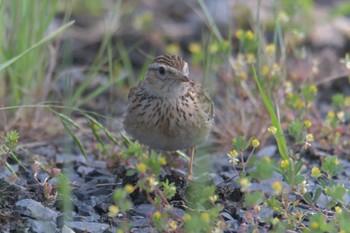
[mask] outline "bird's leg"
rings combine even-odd
[[[189,163],[188,172],[187,178],[188,180],[192,180],[193,176],[192,170],[194,158],[195,156],[195,149],[194,147],[190,147],[189,151],[190,159]]]

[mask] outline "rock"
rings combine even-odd
[[[23,199],[15,203],[15,206],[18,212],[22,215],[35,219],[39,220],[52,221],[56,221],[56,219],[58,215],[58,213],[49,208],[44,206],[40,203],[32,199]]]
[[[73,230],[66,225],[64,225],[62,229],[62,233],[75,233]]]
[[[100,215],[95,212],[94,208],[93,208],[96,203],[90,199],[80,201],[77,197],[74,196],[72,199],[72,202],[76,210],[77,208],[78,216],[75,217],[77,218],[81,218],[85,221],[94,222],[99,220],[100,219]]]
[[[271,157],[276,153],[277,149],[276,145],[269,145],[262,148],[262,149],[258,151],[258,154],[257,152],[256,156],[261,158],[266,157]]]
[[[186,213],[187,212],[179,208],[173,207],[170,211],[169,209],[169,214],[170,214],[175,218],[182,219],[183,217]]]
[[[64,153],[66,154],[56,154],[56,163],[61,164],[65,163],[72,164],[74,162],[78,162],[84,164],[88,163],[87,162],[84,156],[85,155],[79,154],[81,155],[70,154]]]
[[[53,221],[48,221],[38,220],[30,219],[29,218],[28,223],[30,226],[30,231],[28,232],[43,233],[53,233],[57,231],[55,222]]]
[[[149,226],[150,222],[151,221],[147,218],[135,218],[135,220],[133,220],[131,224],[133,228],[135,227],[137,228],[138,226],[138,228],[142,227]]]
[[[135,210],[136,215],[138,215],[142,216],[147,217],[149,213],[153,214],[155,211],[155,207],[149,204],[142,204],[140,205],[135,207],[134,212]]]
[[[94,168],[83,166],[79,166],[77,170],[78,174],[83,175],[81,176],[85,176],[91,173],[96,169]]]
[[[132,233],[155,233],[157,232],[154,228],[150,227],[146,227],[142,228],[133,228],[129,231]]]
[[[108,229],[109,227],[109,225],[108,224],[92,222],[77,221],[67,222],[68,227],[70,228],[77,233],[87,233],[85,232],[92,233],[100,233]]]
[[[107,163],[104,161],[98,160],[95,160],[91,161],[91,162],[90,166],[94,168],[105,169],[107,168]]]

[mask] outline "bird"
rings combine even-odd
[[[189,149],[189,159],[187,179],[192,180],[193,176],[192,168],[195,155],[195,147],[206,140],[214,124],[214,108],[213,103],[207,91],[197,82],[190,78],[188,63],[183,60],[180,56],[174,55],[161,55],[154,58],[153,62],[149,65],[143,80],[139,81],[138,84],[130,89],[127,103],[123,118],[123,123],[126,133],[139,142],[153,149],[167,151],[173,151],[185,149]]]

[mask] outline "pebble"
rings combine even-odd
[[[28,219],[28,224],[30,225],[29,229],[30,231],[28,232],[43,233],[52,233],[57,232],[56,225],[54,221],[47,221],[31,219]]]
[[[22,215],[35,219],[39,220],[52,221],[56,221],[56,219],[58,215],[58,213],[49,208],[44,206],[40,203],[32,199],[23,199],[15,203],[15,206],[18,212]]]
[[[67,222],[68,227],[72,229],[74,232],[79,233],[100,233],[108,229],[109,227],[109,225],[108,224],[93,222],[77,221]]]
[[[134,210],[134,213],[135,211],[136,215],[138,215],[142,216],[147,217],[150,212],[152,214],[156,211],[155,207],[149,204],[142,204],[137,206],[136,206]]]

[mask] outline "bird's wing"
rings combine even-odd
[[[132,97],[136,96],[135,95],[135,93],[137,89],[137,87],[132,87],[129,91],[128,97],[128,101],[130,101]]]

